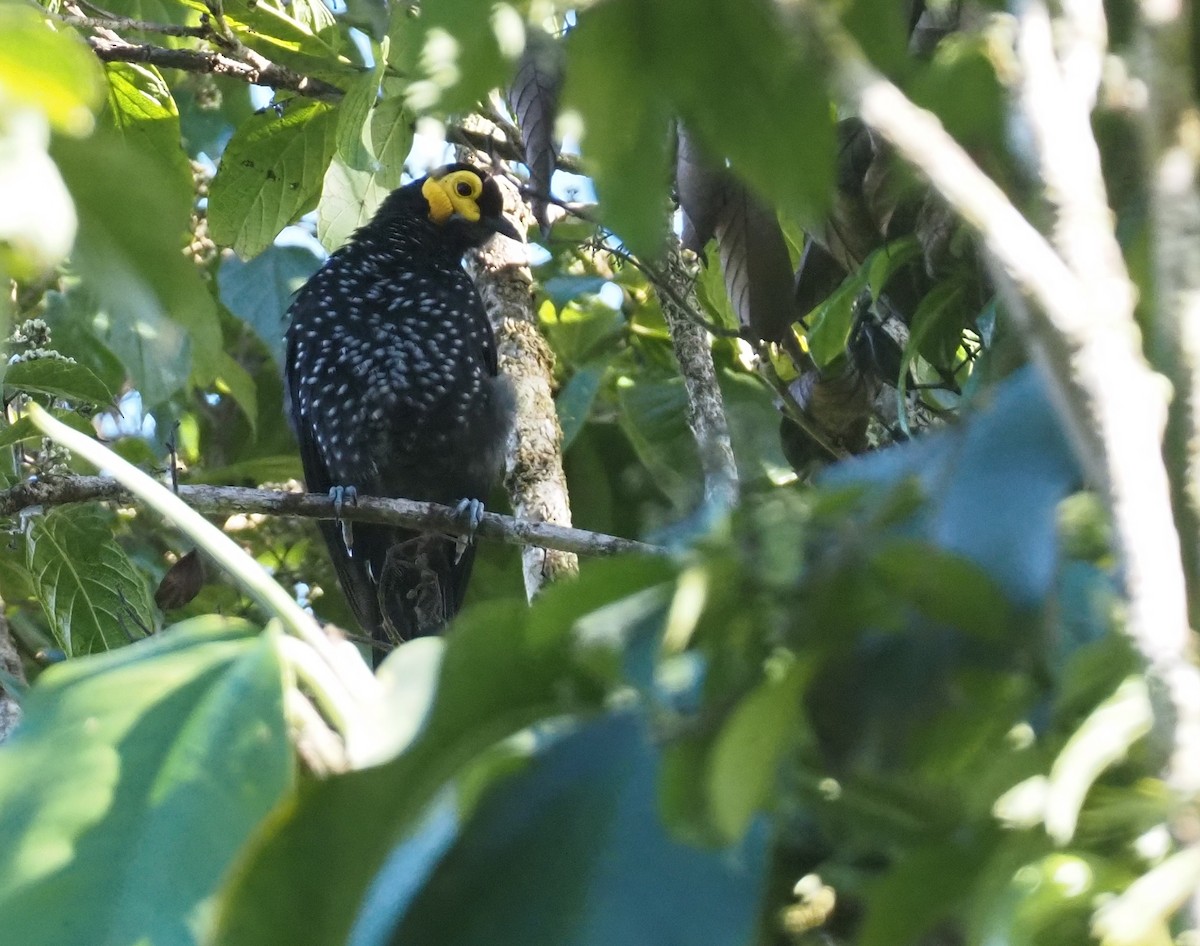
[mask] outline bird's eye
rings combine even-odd
[[[467,181],[459,181],[456,185],[456,190],[457,194],[463,197],[467,197],[471,196],[472,187]]]

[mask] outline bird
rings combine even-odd
[[[285,388],[288,416],[297,439],[307,490],[330,494],[339,510],[362,494],[453,505],[474,529],[483,513],[482,503],[499,479],[514,409],[511,388],[498,370],[495,336],[477,288],[463,265],[463,254],[500,234],[519,241],[519,233],[503,215],[503,196],[495,179],[482,170],[456,162],[391,191],[373,216],[295,293],[285,336]],[[383,525],[322,520],[321,529],[341,585],[357,621],[374,645],[374,661],[404,640],[439,633],[462,605],[472,567],[475,546],[441,535]]]

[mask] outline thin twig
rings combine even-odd
[[[129,31],[151,33],[168,36],[204,39],[211,36],[211,29],[205,25],[196,27],[143,21],[121,16],[109,15],[92,17],[80,15],[69,15],[61,17],[61,23],[81,29],[101,29],[115,31]]]
[[[488,512],[474,534],[478,537],[518,545],[532,545],[555,550],[590,555],[608,555],[626,553],[662,556],[667,552],[658,546],[600,533],[523,520]],[[259,514],[333,520],[340,517],[328,495],[295,493],[237,487],[180,485],[178,496],[192,508],[205,515]],[[12,516],[29,507],[53,506],[92,501],[105,501],[131,505],[134,497],[115,481],[101,476],[71,476],[26,482],[0,492],[0,516]],[[454,536],[467,536],[469,528],[453,508],[432,503],[359,496],[356,505],[341,508],[340,519],[430,530]]]

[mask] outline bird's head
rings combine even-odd
[[[435,224],[452,232],[456,241],[471,246],[483,245],[494,233],[500,233],[513,239],[520,240],[518,232],[503,215],[503,197],[497,182],[484,172],[465,164],[451,164],[433,171],[419,184],[421,193],[428,205],[428,217]]]

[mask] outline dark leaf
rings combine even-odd
[[[728,172],[714,163],[711,158],[704,154],[699,144],[681,123],[677,123],[676,184],[682,219],[681,246],[700,254],[715,235],[717,222],[725,201],[726,189],[730,182]]]
[[[718,245],[728,296],[741,324],[747,327],[755,338],[779,343],[789,332],[791,324],[801,315],[795,306],[791,263],[783,233],[773,210],[761,202],[742,184],[731,181],[715,222]]]
[[[180,558],[168,569],[154,593],[154,601],[157,606],[165,611],[183,607],[193,600],[203,587],[206,580],[206,570],[203,559],[197,549],[192,549]]]
[[[543,228],[547,225],[546,212],[548,204],[544,195],[549,195],[558,155],[553,133],[564,70],[563,51],[558,40],[541,30],[529,29],[526,36],[526,47],[519,60],[516,73],[508,90],[508,100],[522,134],[526,164],[529,169],[530,204],[538,222]]]
[[[222,300],[232,313],[250,325],[280,363],[283,357],[283,335],[286,324],[286,312],[294,294],[320,266],[321,260],[308,247],[272,245],[252,259],[244,261],[231,254],[222,260],[217,276]]]

